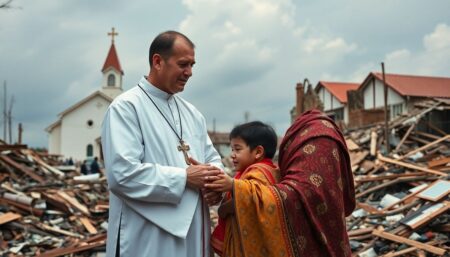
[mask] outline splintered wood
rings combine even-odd
[[[450,101],[433,100],[419,105],[426,110],[419,108],[407,115],[390,122],[389,128],[392,133],[391,146],[392,152],[387,154],[384,137],[384,128],[380,125],[374,125],[370,128],[358,129],[345,133],[349,149],[356,190],[357,208],[347,219],[347,228],[353,256],[391,256],[449,256],[450,242],[449,238],[450,232],[450,180],[450,136],[441,128],[429,121],[426,114],[441,106],[450,107]]]
[[[105,252],[106,232],[109,206],[108,201],[109,194],[104,177],[96,176],[84,176],[72,168],[68,167],[63,171],[58,168],[60,163],[51,156],[36,152],[23,145],[17,146],[0,144],[0,256],[62,256],[66,255],[91,256],[93,252]]]

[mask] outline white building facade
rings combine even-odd
[[[102,70],[103,78],[101,88],[73,105],[58,115],[58,120],[46,128],[48,135],[48,150],[49,154],[54,154],[61,155],[65,158],[71,158],[78,161],[82,161],[88,157],[99,157],[101,154],[101,147],[98,139],[101,134],[101,124],[105,113],[109,105],[115,97],[122,93],[122,80],[123,72],[115,49],[114,40],[113,40]]]

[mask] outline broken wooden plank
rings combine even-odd
[[[35,172],[31,169],[22,165],[21,165],[7,156],[5,155],[0,155],[0,159],[7,163],[8,164],[21,171],[27,175],[31,178],[38,182],[42,184],[45,182],[45,179],[38,175],[34,173]]]
[[[405,256],[405,254],[410,253],[416,251],[417,251],[417,247],[415,247],[413,246],[399,251],[393,252],[388,253],[381,256],[379,257],[392,257],[401,256]],[[425,244],[429,245],[437,245],[438,243],[438,241],[431,241]]]
[[[5,144],[1,145],[0,143],[0,151],[10,150],[14,150],[27,149],[27,145],[21,144],[16,144],[12,145],[8,144]]]
[[[67,247],[54,249],[46,252],[36,256],[39,257],[54,257],[67,255],[76,253],[92,249],[97,247],[104,246],[106,243],[106,236],[107,235],[103,234],[103,239],[91,242],[88,241],[89,239],[82,241],[78,242]]]
[[[381,175],[376,175],[356,176],[355,178],[355,182],[368,182],[386,180],[390,180],[401,177],[414,177],[423,175],[423,172],[408,172],[404,173],[397,174]]]
[[[373,235],[386,239],[403,244],[406,244],[426,251],[440,256],[444,255],[446,251],[445,249],[440,248],[426,244],[403,237],[392,234],[388,232],[386,232],[380,229],[374,229],[372,233]]]
[[[443,201],[445,202],[435,204],[428,207],[427,207],[419,212],[419,215],[414,216],[412,219],[402,220],[402,223],[412,228],[412,229],[416,229],[426,224],[432,220],[436,217],[450,209],[450,202],[446,201]]]
[[[59,170],[51,166],[46,163],[36,154],[32,151],[27,149],[28,150],[23,150],[22,152],[28,156],[32,157],[33,160],[46,169],[50,171],[56,175],[60,178],[64,178],[65,176],[65,174]]]
[[[384,155],[378,154],[378,159],[383,162],[389,163],[404,167],[415,170],[419,170],[425,172],[441,176],[447,176],[447,173],[422,167],[397,160],[392,159],[382,156]]]
[[[16,202],[2,197],[0,197],[0,202],[4,202],[5,203],[16,207],[22,210],[30,213],[36,216],[42,216],[44,211],[45,210],[34,208],[32,206]]]
[[[348,139],[345,139],[346,144],[349,151],[354,151],[359,149],[359,146],[350,138],[346,138]]]
[[[424,150],[441,142],[448,140],[450,137],[450,135],[447,135],[439,139],[429,143],[406,154],[400,157],[398,160],[401,160],[416,153]]]
[[[87,207],[83,205],[75,198],[62,191],[58,191],[57,194],[60,196],[65,200],[71,205],[80,211],[84,214],[88,216],[90,216],[90,213]]]
[[[80,220],[83,225],[90,234],[97,234],[98,232],[96,228],[94,227],[89,219],[85,217],[81,217]]]
[[[445,157],[447,158],[442,158],[434,160],[429,161],[428,164],[428,168],[432,168],[444,165],[448,165],[446,164],[450,163],[450,157]]]
[[[15,213],[11,212],[6,212],[8,213],[1,214],[0,217],[0,225],[11,222],[12,221],[16,220],[22,217],[20,214]]]
[[[83,238],[83,236],[77,233],[69,232],[71,231],[64,230],[58,227],[54,226],[50,226],[46,224],[42,223],[40,224],[37,225],[37,226],[45,230],[56,233],[72,237],[81,238]]]
[[[412,131],[416,126],[417,123],[413,123],[409,128],[399,143],[394,150],[394,152],[398,152],[398,151],[408,137]]]
[[[427,121],[426,124],[427,126],[443,136],[445,136],[448,134],[446,133],[442,130],[437,127],[433,124]]]

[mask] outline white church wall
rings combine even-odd
[[[61,135],[62,139],[61,150],[62,154],[67,158],[71,157],[76,160],[84,160],[87,156],[87,147],[90,143],[93,147],[93,156],[100,156],[100,150],[95,140],[100,137],[101,131],[101,124],[105,113],[110,103],[104,98],[100,96],[96,96],[63,117],[62,124],[62,131]],[[88,125],[88,120],[92,120],[92,126]]]
[[[52,154],[61,154],[61,150],[60,146],[61,142],[61,125],[57,125],[59,126],[54,127],[52,131],[49,135],[49,147],[48,152]]]

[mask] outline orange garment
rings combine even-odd
[[[213,233],[211,241],[214,250],[223,257],[257,256],[282,256],[275,253],[287,252],[285,244],[280,242],[281,230],[282,227],[280,221],[281,213],[278,213],[279,208],[272,204],[268,205],[258,199],[274,197],[273,193],[267,190],[259,190],[268,188],[279,180],[279,171],[270,159],[265,159],[261,162],[249,166],[243,173],[238,172],[235,177],[233,191],[240,191],[238,199],[232,198],[230,194],[227,196],[234,201],[235,212],[234,215],[229,215],[225,220],[223,241],[220,234],[221,226],[219,220],[219,225]],[[242,208],[242,206],[255,206],[255,208]],[[250,204],[248,203],[255,200],[258,204]],[[254,195],[255,191],[257,195]]]

